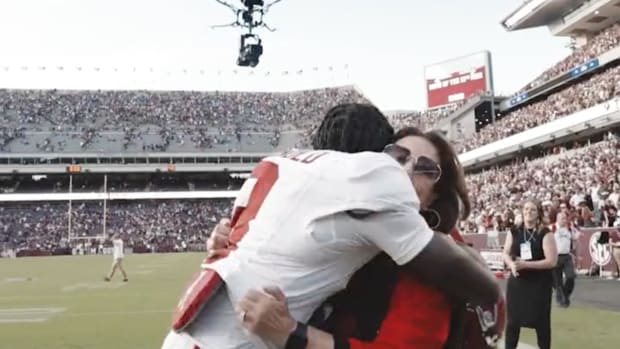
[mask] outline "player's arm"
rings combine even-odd
[[[395,331],[383,331],[372,341],[363,341],[352,338],[339,337],[313,327],[298,322],[291,316],[286,303],[286,299],[282,291],[275,287],[268,287],[261,291],[251,290],[237,303],[237,310],[244,314],[243,325],[251,332],[280,348],[301,347],[309,349],[417,349],[441,348],[448,336],[447,331],[449,326],[451,309],[444,297],[431,288],[425,288],[413,295],[414,301],[408,303],[415,311],[409,314],[406,322],[413,327],[395,336]],[[305,342],[305,346],[295,345]]]
[[[496,279],[489,269],[479,263],[447,236],[433,233],[419,211],[419,201],[410,179],[399,165],[392,158],[369,154],[369,161],[362,161],[356,169],[360,174],[359,178],[345,182],[350,204],[374,213],[357,219],[358,223],[354,231],[364,239],[368,240],[385,252],[397,263],[413,274],[420,280],[434,287],[455,301],[463,301],[478,305],[495,303],[500,296],[500,289]],[[366,169],[369,164],[374,164],[372,170]]]
[[[425,283],[436,288],[450,298],[454,300],[467,302],[478,305],[495,303],[500,295],[500,290],[497,280],[490,270],[453,241],[449,236],[433,232],[428,226],[424,219],[413,207],[403,206],[396,210],[371,214],[367,217],[358,219],[357,231],[362,235],[388,254],[396,263],[402,266],[420,280]]]
[[[450,298],[478,305],[495,303],[500,296],[500,289],[496,279],[487,266],[464,249],[458,246],[449,238],[444,235],[435,233],[430,241],[420,253],[405,265],[404,267],[423,281],[434,286]]]

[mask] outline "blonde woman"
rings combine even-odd
[[[544,216],[542,207],[537,201],[529,200],[524,203],[522,210],[523,224],[514,227],[506,237],[504,248],[504,259],[511,271],[511,275],[508,281],[506,298],[507,304],[507,324],[505,334],[505,349],[515,349],[518,343],[521,327],[534,328],[536,332],[539,349],[551,349],[551,331],[550,322],[553,276],[552,271],[557,264],[558,255],[556,244],[553,233],[544,224]]]

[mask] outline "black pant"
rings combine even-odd
[[[574,289],[576,275],[573,260],[571,254],[559,254],[556,268],[553,270],[554,286],[556,294],[556,301],[562,305],[568,305],[572,293]]]
[[[551,349],[551,330],[550,323],[546,323],[544,324],[539,324],[535,329],[537,338],[537,342],[539,349]],[[516,349],[519,341],[520,331],[521,327],[517,324],[518,325],[508,323],[506,327],[505,334],[505,349]]]

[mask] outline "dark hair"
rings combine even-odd
[[[311,142],[314,149],[319,149],[334,150],[349,153],[368,151],[381,152],[391,141],[394,134],[394,130],[384,115],[375,107],[369,104],[351,103],[336,105],[328,111],[313,137]]]
[[[421,211],[422,215],[433,230],[446,234],[450,234],[452,230],[456,227],[459,217],[460,210],[458,198],[456,195],[445,195],[433,201],[426,211]]]
[[[524,228],[525,226],[525,218],[523,215],[523,209],[526,204],[531,203],[536,206],[537,216],[537,221],[536,226],[539,230],[545,226],[544,221],[544,210],[542,205],[541,202],[533,198],[527,198],[523,203],[521,207],[521,212],[523,220],[521,224]]]
[[[431,203],[429,210],[433,210],[437,212],[441,218],[439,226],[435,229],[444,233],[449,233],[456,225],[459,218],[464,219],[470,214],[471,206],[464,176],[464,172],[457,155],[455,151],[448,141],[446,141],[442,135],[435,131],[423,132],[419,129],[414,127],[407,127],[399,130],[395,135],[394,142],[408,136],[416,136],[421,137],[433,144],[439,154],[442,173],[439,180],[434,186],[434,190],[437,195],[437,199]],[[462,207],[462,211],[459,205],[459,201]]]

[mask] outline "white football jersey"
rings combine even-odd
[[[206,348],[267,348],[274,347],[245,332],[232,306],[251,289],[261,289],[266,286],[279,286],[286,296],[291,313],[298,321],[306,322],[312,314],[327,298],[345,287],[352,274],[381,251],[385,251],[400,265],[407,263],[417,255],[431,239],[433,233],[419,213],[419,200],[408,176],[401,166],[389,155],[370,152],[351,154],[329,151],[312,151],[286,157],[270,157],[263,160],[263,175],[256,179],[250,178],[241,189],[235,205],[250,208],[260,191],[264,199],[238,247],[227,257],[205,266],[217,271],[226,284],[226,293],[213,299],[189,330],[189,334]],[[364,218],[353,218],[347,211],[362,213],[376,212]],[[271,179],[262,182],[262,177]]]
[[[118,238],[117,239],[113,239],[113,258],[116,259],[124,258],[124,245],[122,239]]]

